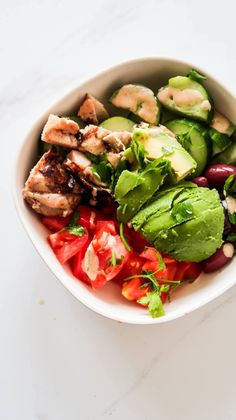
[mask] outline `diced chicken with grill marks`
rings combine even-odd
[[[89,152],[95,155],[98,155],[103,154],[106,150],[106,146],[103,140],[103,138],[107,136],[110,132],[109,130],[104,129],[104,128],[93,125],[89,125],[83,129],[80,130],[81,135],[81,141],[79,145],[78,149],[83,152]]]
[[[73,175],[78,177],[78,178],[85,188],[87,197],[89,196],[89,201],[91,205],[96,205],[100,201],[109,196],[110,196],[111,192],[107,187],[93,171],[91,167],[91,161],[84,156],[81,152],[77,151],[72,151],[68,154],[64,164],[65,166]]]
[[[77,149],[79,141],[76,136],[80,137],[79,136],[79,132],[80,128],[78,124],[74,121],[68,118],[55,116],[57,115],[50,114],[47,122],[44,127],[41,138],[44,142],[70,149]]]
[[[85,98],[80,107],[78,114],[82,120],[89,124],[93,124],[97,125],[109,117],[109,115],[103,104],[90,94],[86,94]]]
[[[67,173],[62,164],[63,163],[63,159],[55,150],[51,149],[45,153],[31,171],[23,190],[23,195],[25,199],[35,211],[44,215],[58,215],[64,217],[72,213],[74,209],[80,201],[82,190],[81,186],[79,184],[71,174]]]
[[[125,150],[130,144],[132,136],[130,132],[126,131],[118,131],[116,132],[111,132],[106,136],[103,139],[103,140],[110,148],[116,152],[120,152]]]
[[[28,191],[24,193],[24,197],[30,205],[34,211],[43,215],[48,216],[58,216],[65,217],[71,214],[77,206],[80,200],[80,196],[75,194],[68,194],[46,193],[41,193]]]
[[[120,153],[108,152],[107,155],[107,159],[110,164],[111,164],[114,169],[116,169],[123,155],[123,154],[121,151]]]

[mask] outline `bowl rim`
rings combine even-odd
[[[82,293],[76,295],[72,287],[67,282],[60,273],[56,264],[52,266],[48,264],[47,260],[41,251],[41,247],[38,247],[30,226],[26,215],[22,211],[18,200],[17,189],[17,173],[18,163],[28,138],[45,115],[46,116],[51,112],[51,108],[55,107],[60,103],[64,101],[85,84],[90,83],[99,77],[102,77],[111,72],[130,64],[137,64],[141,62],[153,61],[153,65],[160,61],[166,61],[173,64],[179,64],[196,69],[201,73],[207,76],[212,82],[221,86],[232,100],[236,102],[236,97],[220,79],[216,79],[212,74],[198,66],[181,59],[165,56],[154,56],[140,57],[120,62],[97,73],[87,79],[86,78],[80,79],[80,82],[52,104],[39,116],[35,120],[31,127],[26,133],[23,140],[16,149],[13,162],[11,181],[11,191],[16,212],[27,234],[34,246],[37,252],[50,270],[60,282],[72,295],[76,299],[82,303],[88,308],[94,312],[107,318],[116,321],[129,324],[142,325],[149,325],[165,323],[182,317],[204,306],[224,293],[234,285],[236,284],[236,279],[232,278],[232,281],[217,289],[212,293],[200,299],[186,311],[176,311],[154,319],[149,316],[145,318],[137,320],[124,316],[117,316],[112,313],[110,315],[106,310],[99,306],[90,302]]]

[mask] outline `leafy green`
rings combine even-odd
[[[138,303],[145,305],[148,305],[149,312],[152,317],[155,318],[162,316],[165,314],[164,308],[159,294],[155,292],[149,292],[151,293],[147,293],[147,295],[138,300]]]
[[[76,211],[73,215],[70,221],[70,222],[67,227],[62,229],[61,231],[67,230],[70,234],[72,234],[76,236],[83,236],[85,232],[83,227],[76,222],[78,222],[80,218],[80,214],[79,211]]]
[[[111,181],[109,185],[109,187],[112,191],[114,190],[119,178],[119,177],[123,171],[127,169],[128,165],[127,160],[125,159],[121,159],[116,168],[116,169],[113,170],[111,177]]]
[[[172,209],[171,213],[178,223],[181,223],[191,219],[193,214],[193,207],[192,203],[188,200],[186,200],[186,201],[175,204]]]
[[[99,177],[101,181],[105,183],[109,183],[111,181],[112,171],[112,165],[105,160],[101,160],[100,163],[93,163],[91,168],[94,173]]]
[[[131,145],[130,147],[133,154],[135,160],[139,168],[144,168],[145,166],[145,157],[146,153],[144,145],[137,142],[138,141],[132,140]]]
[[[121,240],[127,251],[129,252],[131,251],[131,247],[130,246],[126,240],[123,229],[124,229],[124,227],[123,223],[120,223],[120,227],[119,231]]]
[[[68,226],[68,227],[72,227],[76,225],[77,225],[78,220],[80,219],[80,213],[79,211],[75,211],[75,212],[72,217]]]
[[[234,176],[235,175],[230,175],[226,180],[224,186],[224,194],[226,198],[228,197],[232,197],[232,199],[236,199],[236,182]],[[232,212],[228,211],[228,216],[229,220],[232,224],[236,224],[236,214],[235,212],[231,213]]]
[[[85,232],[83,227],[80,225],[76,225],[74,226],[68,226],[66,229],[69,233],[77,236],[83,236]]]
[[[235,175],[230,175],[226,180],[224,186],[224,195],[227,196],[229,195],[235,197],[236,199],[236,182],[234,176]]]
[[[195,81],[200,82],[204,80],[207,80],[207,77],[201,74],[195,70],[193,69],[191,69],[187,76],[191,79]]]
[[[226,240],[230,242],[234,242],[232,243],[236,242],[236,233],[231,233],[227,235]]]

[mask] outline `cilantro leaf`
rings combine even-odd
[[[91,168],[94,173],[99,177],[101,181],[105,183],[109,183],[111,179],[112,172],[112,168],[111,164],[104,160],[101,160],[100,163],[93,163]]]
[[[131,251],[131,247],[130,246],[126,240],[124,233],[124,227],[123,223],[120,223],[120,226],[119,231],[121,240],[124,246],[129,253]]]
[[[226,196],[230,195],[236,198],[236,182],[234,176],[235,175],[230,175],[226,180],[224,186],[224,195]]]
[[[228,216],[229,220],[232,224],[236,224],[236,213],[229,213],[228,211]]]
[[[123,171],[127,169],[127,160],[123,159],[121,159],[116,168],[117,169],[114,169],[111,175],[111,181],[109,187],[112,190],[114,190],[119,177]]]
[[[193,215],[193,207],[192,203],[188,200],[185,201],[181,203],[178,203],[174,205],[171,213],[178,223],[181,223],[186,221],[192,219]]]
[[[76,225],[77,225],[78,220],[80,219],[80,215],[79,211],[76,211],[73,215],[68,226],[68,227],[72,227]]]
[[[80,218],[80,214],[79,211],[76,211],[73,215],[70,221],[70,222],[67,227],[62,229],[62,231],[65,230],[72,234],[76,236],[83,236],[85,232],[83,227],[76,222],[78,222]]]
[[[195,81],[200,82],[204,80],[207,80],[207,77],[201,74],[195,70],[193,69],[191,69],[187,76],[191,79]]]
[[[227,235],[226,240],[230,242],[236,242],[236,233],[231,233]]]
[[[192,144],[191,138],[190,133],[191,135],[191,128],[190,130],[184,133],[181,133],[177,135],[177,141],[185,148],[183,149],[189,150]]]
[[[164,315],[165,313],[164,309],[160,296],[158,292],[149,292],[151,293],[147,293],[147,295],[138,300],[138,303],[145,305],[148,305],[149,312],[153,319]]]
[[[133,140],[132,139],[131,146],[131,150],[133,154],[139,168],[143,168],[145,165],[145,157],[146,153],[145,148],[143,144],[139,144],[137,141]]]
[[[80,225],[76,225],[74,226],[68,226],[66,229],[69,233],[77,236],[83,236],[85,232],[83,227]]]

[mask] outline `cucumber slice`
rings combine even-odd
[[[101,123],[100,122],[100,126],[111,131],[125,131],[132,132],[135,124],[136,123],[127,118],[119,116],[115,116],[117,117],[113,117],[109,118]]]
[[[209,96],[205,88],[198,82],[186,76],[175,76],[177,77],[170,78],[167,85],[159,89],[157,96],[162,105],[166,108],[175,113],[201,121],[210,121],[212,117],[213,107],[212,101]]]
[[[200,175],[206,166],[209,154],[210,143],[209,141],[207,129],[206,129],[196,122],[183,119],[175,119],[165,123],[165,126],[175,134],[179,143],[184,147],[197,163],[197,166],[192,176],[195,177]]]
[[[229,120],[223,115],[221,114],[217,111],[215,111],[214,114],[210,127],[219,133],[226,135],[230,137],[235,131],[236,130],[236,126]]]
[[[208,132],[211,139],[213,148],[212,147],[213,152],[213,156],[219,153],[220,153],[229,147],[232,142],[229,136],[220,132],[213,128],[211,128]]]
[[[225,150],[214,158],[212,163],[224,163],[234,165],[236,165],[236,143],[232,142],[232,144]]]
[[[142,119],[142,120],[151,124],[158,124],[160,117],[160,105],[152,90],[142,85],[127,84],[118,89],[115,91],[109,100],[113,105],[119,108],[126,109],[133,113]]]

